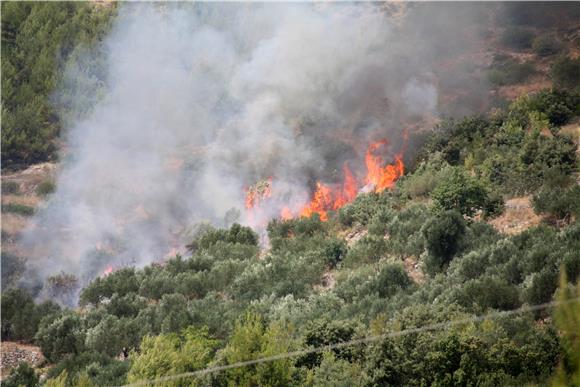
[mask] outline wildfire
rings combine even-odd
[[[371,144],[368,148],[365,157],[365,162],[367,169],[367,175],[365,181],[366,184],[372,186],[375,192],[381,192],[388,188],[392,188],[396,180],[404,174],[404,165],[401,158],[401,155],[397,155],[394,164],[383,166],[385,163],[383,159],[380,155],[376,155],[375,153],[379,148],[388,144],[386,139]]]
[[[103,272],[102,277],[105,277],[109,275],[113,272],[113,268],[110,264],[109,266],[107,266],[105,270]]]
[[[294,213],[289,207],[285,206],[281,209],[280,218],[286,220],[299,216],[308,217],[317,212],[323,222],[328,220],[328,211],[334,211],[353,201],[361,189],[367,191],[380,192],[393,187],[395,183],[404,173],[404,165],[401,154],[396,155],[393,164],[387,164],[378,152],[389,143],[385,138],[369,145],[365,155],[365,164],[367,173],[364,179],[358,180],[346,163],[343,167],[343,184],[335,186],[325,184],[320,181],[316,183],[316,188],[309,203]],[[272,196],[272,176],[266,181],[260,182],[246,190],[245,205],[250,217],[253,218],[253,210],[259,206],[261,202]]]
[[[245,205],[247,209],[251,209],[259,205],[261,201],[270,197],[272,193],[271,189],[272,185],[272,177],[270,177],[265,181],[261,181],[254,185],[246,189]]]

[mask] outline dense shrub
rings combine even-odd
[[[1,186],[1,188],[2,194],[6,195],[13,194],[18,194],[20,191],[20,186],[17,182],[11,181],[2,181]]]
[[[2,384],[7,387],[34,387],[39,386],[39,378],[34,369],[27,362],[22,362],[10,373],[9,377],[4,380]]]
[[[52,321],[43,321],[36,334],[35,339],[47,359],[52,362],[56,362],[69,355],[76,355],[84,352],[85,333],[82,327],[81,317],[77,314],[72,312],[66,312],[56,319]]]
[[[55,183],[51,180],[45,180],[39,184],[36,190],[37,194],[41,196],[45,196],[50,194],[54,192],[56,188]]]
[[[568,188],[563,187],[553,186],[549,187],[547,186],[541,189],[538,193],[534,195],[532,203],[536,213],[547,213],[559,219],[565,219],[569,220],[572,215],[577,219],[580,214],[580,186],[574,184]]]
[[[431,196],[436,207],[441,210],[450,210],[454,209],[467,216],[473,216],[476,211],[485,208],[488,201],[487,192],[483,185],[476,179],[468,175],[461,168],[455,168],[437,187],[433,192]]]
[[[56,109],[51,95],[61,80],[63,66],[79,46],[92,46],[109,30],[111,16],[115,13],[116,7],[97,7],[89,3],[15,3],[2,3],[2,97],[3,101],[2,124],[2,162],[4,166],[15,164],[44,161],[54,156],[56,138],[62,126],[59,116],[65,115],[68,106],[64,105],[60,109]],[[95,63],[87,63],[87,67],[95,66]]]
[[[2,321],[2,340],[13,340],[32,341],[38,329],[41,319],[48,321],[52,318],[56,317],[60,310],[59,306],[50,301],[36,305],[29,293],[21,289],[10,289],[2,294],[1,299]]]
[[[535,73],[535,69],[533,63],[519,63],[511,61],[499,67],[492,68],[488,72],[488,78],[491,83],[496,86],[503,86],[521,83],[527,80],[531,75]]]
[[[1,208],[2,213],[12,213],[24,216],[30,216],[34,215],[34,211],[35,213],[34,207],[29,206],[20,204],[10,203],[2,203]]]
[[[427,222],[422,231],[425,237],[428,254],[425,264],[425,268],[429,274],[433,274],[441,270],[448,264],[459,249],[466,230],[465,222],[461,214],[456,211],[446,211],[434,217]]]

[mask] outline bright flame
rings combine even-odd
[[[281,219],[286,220],[292,219],[293,217],[292,211],[287,207],[286,206],[282,208],[281,213]]]
[[[321,221],[325,221],[328,219],[327,212],[328,210],[333,208],[333,197],[332,190],[327,186],[320,182],[317,182],[317,188],[310,203],[300,211],[300,215],[306,217],[310,217],[314,213],[319,213]]]
[[[395,183],[404,173],[404,164],[402,160],[402,152],[396,156],[393,164],[387,164],[381,155],[377,154],[380,148],[389,143],[385,138],[369,145],[365,155],[365,162],[367,173],[363,181],[358,181],[346,162],[343,167],[343,186],[331,186],[317,181],[311,201],[300,209],[295,214],[289,207],[285,206],[281,209],[280,218],[284,220],[293,219],[296,215],[309,217],[316,212],[322,221],[328,220],[328,211],[335,211],[354,200],[360,190],[364,188],[365,192],[371,191],[380,192],[393,187]],[[272,196],[272,176],[266,181],[260,182],[246,190],[245,204],[251,221],[253,219],[253,210],[260,206],[261,202]],[[406,131],[404,137],[406,144]]]
[[[388,188],[392,188],[396,180],[404,174],[404,165],[401,158],[401,155],[396,155],[395,164],[383,166],[385,164],[383,158],[375,153],[381,146],[388,144],[387,140],[384,139],[371,144],[368,148],[365,157],[365,162],[367,169],[367,175],[365,181],[367,185],[372,185],[374,192],[381,192]]]

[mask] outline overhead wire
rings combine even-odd
[[[123,385],[123,387],[133,387],[149,385],[171,381],[189,377],[197,377],[228,370],[238,368],[301,356],[362,344],[418,333],[442,329],[452,326],[487,320],[529,312],[537,311],[549,308],[554,306],[576,302],[580,301],[580,297],[562,301],[558,301],[528,306],[523,306],[519,308],[511,310],[494,312],[478,316],[467,318],[431,324],[419,327],[411,328],[393,332],[326,345],[294,351],[256,359],[238,362],[231,364],[210,367],[194,371],[160,377],[159,378],[139,381]]]

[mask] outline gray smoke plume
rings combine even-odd
[[[392,18],[386,8],[374,5],[254,4],[122,4],[110,34],[100,49],[104,72],[99,81],[104,86],[102,94],[88,114],[70,124],[56,192],[21,240],[30,257],[26,282],[61,272],[74,273],[82,284],[102,273],[107,266],[142,265],[161,260],[189,242],[186,229],[203,220],[224,227],[224,218],[239,211],[241,224],[257,221],[247,217],[244,207],[244,188],[271,175],[277,195],[260,213],[261,222],[278,215],[281,203],[296,209],[310,197],[315,179],[338,183],[344,160],[357,172],[367,143],[374,138],[390,137],[390,157],[399,151],[402,131],[408,123],[437,115],[440,86],[434,63],[439,55],[431,44],[439,24],[428,24],[436,16],[422,8],[406,18]],[[61,93],[74,102],[94,92],[94,82],[79,88],[79,76],[94,81],[94,76],[81,66],[69,65]]]

